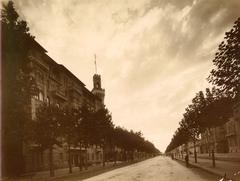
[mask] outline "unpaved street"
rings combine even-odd
[[[207,181],[205,180],[213,181],[220,180],[215,176],[214,176],[196,168],[187,168],[182,164],[167,157],[160,156],[141,162],[128,166],[111,171],[100,175],[85,179],[85,181],[184,181],[188,180],[195,181]]]

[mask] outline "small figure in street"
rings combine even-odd
[[[174,154],[171,154],[172,160],[174,160]]]
[[[224,176],[224,177],[219,180],[220,181],[227,181],[226,176],[226,172]]]
[[[230,179],[231,180],[227,179],[227,174],[225,173],[223,178],[222,178],[218,181],[234,181]]]
[[[186,167],[189,167],[189,157],[187,153],[185,157]]]

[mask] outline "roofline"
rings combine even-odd
[[[37,48],[41,51],[45,53],[47,53],[47,50],[35,40],[35,38],[30,37],[26,38],[29,39],[26,41],[30,41],[28,42]]]
[[[89,95],[93,96],[93,98],[97,98],[99,100],[101,99],[95,95],[89,90],[85,87],[86,85],[78,78],[69,70],[63,65],[61,64],[59,64],[48,55],[47,54],[47,50],[42,47],[33,37],[32,39],[30,39],[33,44],[34,45],[42,51],[43,51],[46,56],[48,57],[48,61],[49,61],[53,64],[60,68],[62,68],[62,70],[66,72],[71,76],[79,83],[82,85],[85,90]],[[102,76],[99,74],[93,74],[95,75]]]
[[[85,87],[85,84],[79,79],[69,70],[63,65],[62,64],[58,64],[58,66],[59,66],[65,71],[69,74],[71,75],[69,76],[72,76],[75,80],[79,81],[77,82],[79,83],[83,86]]]

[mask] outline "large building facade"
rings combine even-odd
[[[226,123],[220,126],[212,128],[208,131],[203,132],[201,135],[201,153],[207,153],[213,149],[218,153],[229,153],[240,152],[240,103],[239,103],[233,106],[233,115],[226,122]]]
[[[31,98],[30,110],[32,119],[36,119],[36,111],[41,103],[53,104],[60,107],[65,106],[78,109],[83,105],[86,105],[88,109],[95,111],[103,107],[104,107],[104,102],[105,90],[101,86],[101,76],[96,73],[93,77],[93,88],[91,92],[86,88],[84,83],[82,82],[64,66],[56,62],[47,55],[47,52],[40,44],[33,40],[31,48],[28,53],[28,58],[30,61],[29,65],[31,68],[32,72],[30,73],[36,82],[38,94]],[[23,153],[25,164],[25,172],[41,170],[47,169],[49,166],[48,156],[49,156],[48,150],[42,150],[36,145],[25,145],[24,148]],[[87,161],[93,163],[101,162],[102,158],[102,151],[100,147],[94,145],[86,148],[72,147],[71,150],[71,162],[77,166],[80,160],[80,155],[89,160]],[[55,168],[66,167],[68,164],[67,145],[63,145],[63,147],[59,147],[54,145],[53,158]]]
[[[240,152],[240,104],[236,104],[233,109],[233,115],[226,124],[226,136],[228,144],[229,150],[229,152]]]
[[[225,124],[216,127],[210,128],[211,129],[203,131],[201,134],[200,140],[198,141],[196,145],[196,149],[198,154],[207,154],[205,153],[211,154],[212,150],[217,153],[227,153],[232,154],[230,153],[235,153],[239,154],[240,152],[240,102],[233,106],[233,115],[227,120]],[[194,153],[194,149],[193,144],[194,143],[190,142],[189,143],[181,145],[171,151],[172,154],[180,156],[188,151],[190,154]]]
[[[214,150],[219,153],[227,153],[228,151],[228,147],[226,135],[226,126],[224,125],[223,125],[216,127],[208,129],[210,130],[205,130],[205,131],[201,133],[201,141],[200,145],[201,153],[208,153]]]

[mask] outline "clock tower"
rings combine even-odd
[[[102,89],[101,84],[101,76],[98,74],[94,74],[93,79],[93,86],[92,93],[99,98],[100,98],[100,99],[102,103],[103,105],[104,103],[105,91],[106,90]]]

